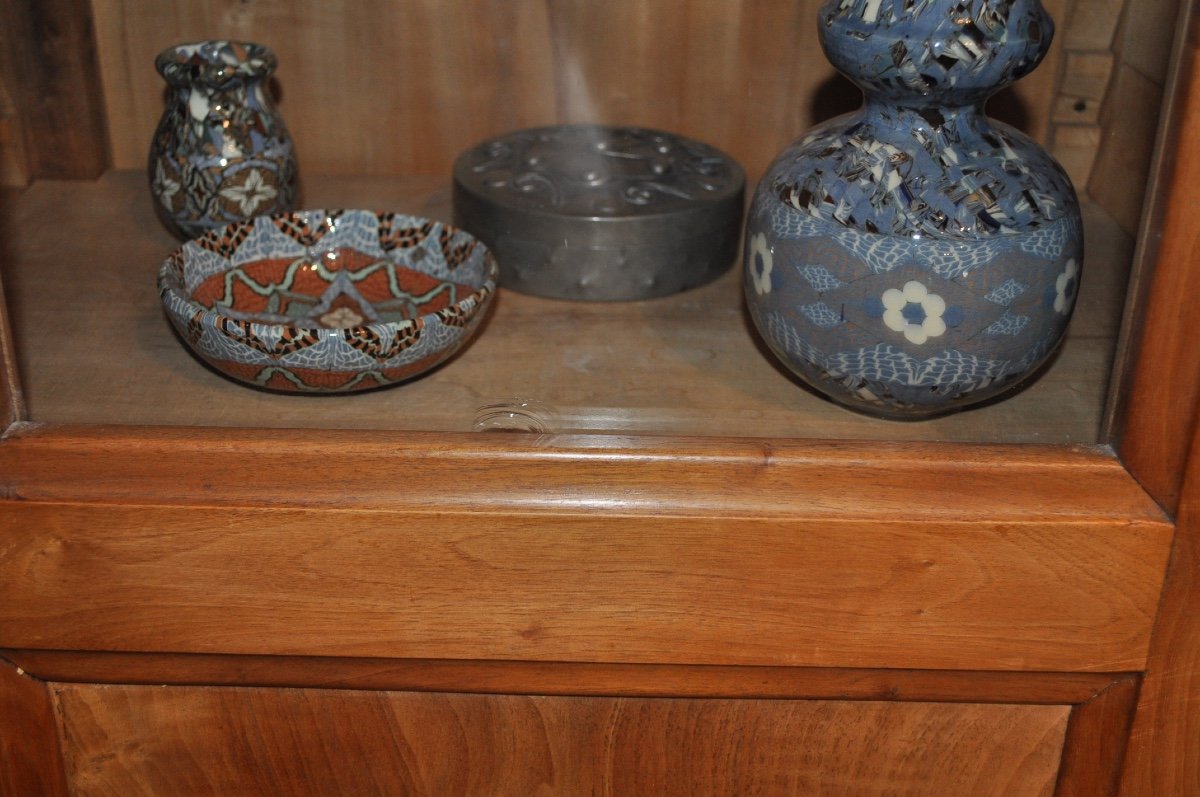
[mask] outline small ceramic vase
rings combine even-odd
[[[1034,373],[1061,341],[1075,303],[1083,259],[1080,208],[1067,175],[1047,153],[1022,133],[984,117],[983,104],[991,94],[1035,69],[1049,47],[1054,25],[1037,0],[828,0],[819,12],[819,34],[829,61],[863,89],[867,99],[860,111],[823,123],[780,155],[760,181],[748,219],[745,249],[745,291],[753,320],[774,354],[806,383],[849,408],[884,417],[911,419],[937,415],[1000,395]]]
[[[158,55],[155,66],[170,88],[169,98],[151,145],[148,168],[152,192],[160,218],[175,235],[184,239],[197,237],[212,229],[259,215],[290,211],[294,205],[297,168],[291,138],[265,84],[277,65],[273,51],[259,44],[230,41],[207,41],[171,47]]]

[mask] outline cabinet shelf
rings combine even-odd
[[[114,170],[95,182],[41,181],[9,199],[5,279],[29,415],[35,421],[81,424],[188,425],[469,432],[481,405],[514,400],[535,401],[545,406],[544,423],[549,431],[710,436],[1058,443],[1090,443],[1098,439],[1133,243],[1098,206],[1085,206],[1088,255],[1078,311],[1060,355],[1031,387],[1006,401],[920,424],[880,421],[849,412],[807,391],[776,365],[754,333],[743,306],[737,265],[712,284],[667,298],[639,302],[587,303],[550,300],[501,290],[494,313],[478,338],[463,354],[431,374],[397,387],[342,397],[291,396],[246,389],[209,370],[185,350],[163,318],[154,284],[158,264],[176,244],[155,219],[143,172]],[[304,206],[388,209],[446,219],[450,216],[448,179],[415,175],[407,178],[317,177],[305,186]]]

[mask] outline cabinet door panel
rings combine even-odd
[[[1070,707],[879,702],[495,696],[425,693],[74,685],[56,685],[72,792],[75,796],[272,793],[327,795],[410,794],[670,794],[1005,795],[1051,795]]]

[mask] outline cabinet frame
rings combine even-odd
[[[1200,729],[1200,620],[1189,609],[1200,594],[1200,423],[1200,350],[1189,337],[1200,276],[1192,264],[1200,255],[1200,154],[1187,144],[1200,138],[1200,81],[1195,4],[1186,2],[1142,242],[1143,276],[1131,290],[1111,422],[1111,446],[1050,447],[592,436],[505,436],[501,440],[474,435],[58,426],[25,419],[6,319],[0,337],[0,475],[0,657],[0,704],[34,706],[31,722],[0,723],[0,739],[33,734],[57,751],[56,727],[43,719],[53,700],[41,681],[433,690],[530,694],[820,698],[1071,704],[1073,708],[1056,794],[1184,794],[1200,780],[1200,754],[1191,743]],[[107,572],[96,561],[119,554],[124,529],[162,556],[178,541],[197,552],[211,529],[237,532],[219,555],[229,556],[242,541],[269,547],[281,532],[259,535],[261,512],[328,527],[331,546],[348,524],[375,524],[371,545],[407,524],[474,523],[552,548],[566,542],[582,547],[606,529],[637,528],[619,539],[631,555],[656,551],[666,560],[675,546],[763,526],[777,529],[764,547],[817,529],[832,541],[910,533],[918,548],[969,523],[992,529],[999,552],[1010,535],[1094,532],[1115,542],[1140,533],[1116,565],[1147,551],[1146,571],[1162,573],[1161,594],[1121,619],[1131,629],[1147,610],[1141,636],[1119,636],[1091,649],[1084,638],[1018,641],[1019,656],[985,644],[1002,627],[1016,629],[1021,605],[994,623],[938,639],[912,632],[889,650],[868,653],[893,617],[848,623],[862,638],[836,650],[798,652],[789,661],[780,648],[720,651],[719,634],[688,648],[623,650],[616,627],[637,620],[596,609],[597,635],[585,634],[588,617],[573,615],[558,630],[531,623],[506,645],[496,636],[458,642],[428,626],[410,638],[390,627],[341,647],[303,629],[247,643],[250,633],[224,635],[212,623],[224,611],[241,623],[252,614],[231,605],[218,569],[186,577],[189,598],[209,588],[214,604],[177,617],[176,632],[127,630],[117,647],[105,645],[114,628],[150,618],[138,604],[136,554]],[[92,607],[53,625],[37,612],[70,606],[66,589],[32,577],[35,557],[51,557],[64,576],[126,575],[91,587]],[[66,794],[60,759],[4,761],[16,783]],[[737,539],[727,560],[712,563],[711,578],[739,569]],[[266,577],[253,585],[269,610],[273,596]],[[18,532],[31,539],[20,558],[10,555]],[[471,629],[465,610],[455,633],[464,639]],[[322,474],[296,489],[294,473]],[[938,481],[957,483],[950,503]],[[366,561],[369,551],[348,553],[347,561]],[[925,563],[923,550],[912,550],[911,565]],[[400,472],[402,483],[377,477]]]

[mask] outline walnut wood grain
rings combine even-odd
[[[1051,795],[1068,714],[1066,706],[953,705],[808,701],[566,698],[334,691],[57,685],[72,792],[74,796],[274,793],[327,795],[412,794],[756,794],[1037,795]]]
[[[591,435],[305,431],[190,428],[64,427],[24,424],[0,444],[0,483],[6,496],[26,501],[237,506],[499,513],[525,512],[883,522],[1014,522],[1033,524],[1118,523],[1170,534],[1166,517],[1107,451],[1092,447],[1006,446]]]
[[[1099,797],[1116,794],[1130,727],[1137,701],[1140,681],[1136,675],[1128,675],[1113,682],[1092,699],[1074,707],[1068,727],[1055,797]]]
[[[93,3],[107,114],[112,128],[114,162],[121,168],[141,168],[162,106],[162,83],[152,67],[155,53],[174,42],[225,36],[262,41],[278,51],[281,109],[292,130],[305,174],[448,174],[455,155],[485,137],[528,126],[580,120],[655,126],[708,141],[735,155],[755,180],[772,157],[817,121],[857,105],[859,94],[838,77],[821,53],[816,36],[818,0],[680,0],[668,3],[517,0],[489,5],[462,0],[413,0],[375,4],[361,13],[345,4],[306,0],[284,4],[220,2],[163,4],[147,0],[98,0]],[[995,105],[1011,121],[1045,140],[1062,46],[1053,47],[1046,63]],[[1065,0],[1044,0],[1050,12],[1065,20]]]
[[[1195,610],[1200,594],[1200,428],[1196,421],[1200,394],[1200,354],[1187,332],[1197,315],[1190,302],[1173,302],[1171,296],[1190,295],[1197,289],[1193,257],[1200,248],[1200,228],[1194,211],[1200,202],[1200,160],[1192,143],[1200,132],[1200,13],[1195,2],[1182,3],[1176,46],[1177,59],[1167,86],[1169,123],[1160,135],[1158,165],[1160,186],[1145,223],[1146,229],[1159,232],[1146,241],[1144,259],[1155,267],[1135,283],[1129,313],[1145,312],[1140,326],[1129,325],[1121,350],[1128,350],[1123,402],[1116,407],[1122,433],[1120,453],[1130,470],[1163,505],[1178,515],[1175,541],[1120,782],[1121,796],[1200,793],[1200,750],[1194,742],[1200,735],[1200,623]]]
[[[1140,668],[1172,530],[1157,508],[1105,452],[1087,450],[553,436],[356,434],[152,429],[29,429],[0,443],[6,495],[24,500],[3,506],[6,552],[0,559],[0,591],[9,596],[0,646],[41,648],[619,661],[1108,671]],[[311,474],[297,493],[296,474]]]
[[[1181,495],[1176,536],[1161,605],[1156,622],[1140,700],[1130,736],[1128,755],[1122,781],[1122,795],[1183,795],[1200,793],[1200,747],[1195,743],[1200,736],[1200,614],[1196,613],[1200,594],[1200,457],[1200,432],[1193,438],[1193,442]]]
[[[0,72],[0,187],[23,187],[29,184],[29,177],[20,115],[7,84],[11,81],[12,77],[6,72]],[[0,34],[1,42],[4,34]]]
[[[1093,673],[1003,672],[696,665],[389,659],[209,654],[174,654],[29,650],[5,650],[2,655],[39,679],[56,682],[193,686],[244,686],[590,696],[725,698],[782,698],[1036,704],[1088,704],[1115,685],[1125,686],[1132,674]]]
[[[0,795],[19,797],[66,797],[69,793],[61,758],[58,727],[55,715],[52,693],[46,684],[20,671],[7,661],[0,658]]]
[[[19,378],[12,332],[9,322],[9,315],[2,282],[0,282],[0,432],[8,429],[11,424],[24,419],[25,415],[24,401]],[[0,263],[3,259],[4,249],[0,244]],[[0,199],[0,211],[4,205],[3,199]],[[0,232],[4,228],[0,224]]]
[[[1121,519],[954,520],[922,516],[918,506],[899,519],[781,517],[769,511],[745,517],[665,514],[640,510],[635,496],[624,512],[572,499],[551,512],[511,511],[470,512],[433,504],[421,510],[222,508],[8,502],[0,507],[0,647],[61,649],[567,661],[1075,671],[1138,670],[1143,665],[1171,532],[1167,523]]]
[[[110,164],[107,124],[91,7],[87,0],[39,0],[35,2],[13,2],[0,5],[0,65],[12,79],[5,81],[21,118],[19,126],[24,138],[22,148],[28,175],[34,179],[94,179],[106,170]]]

